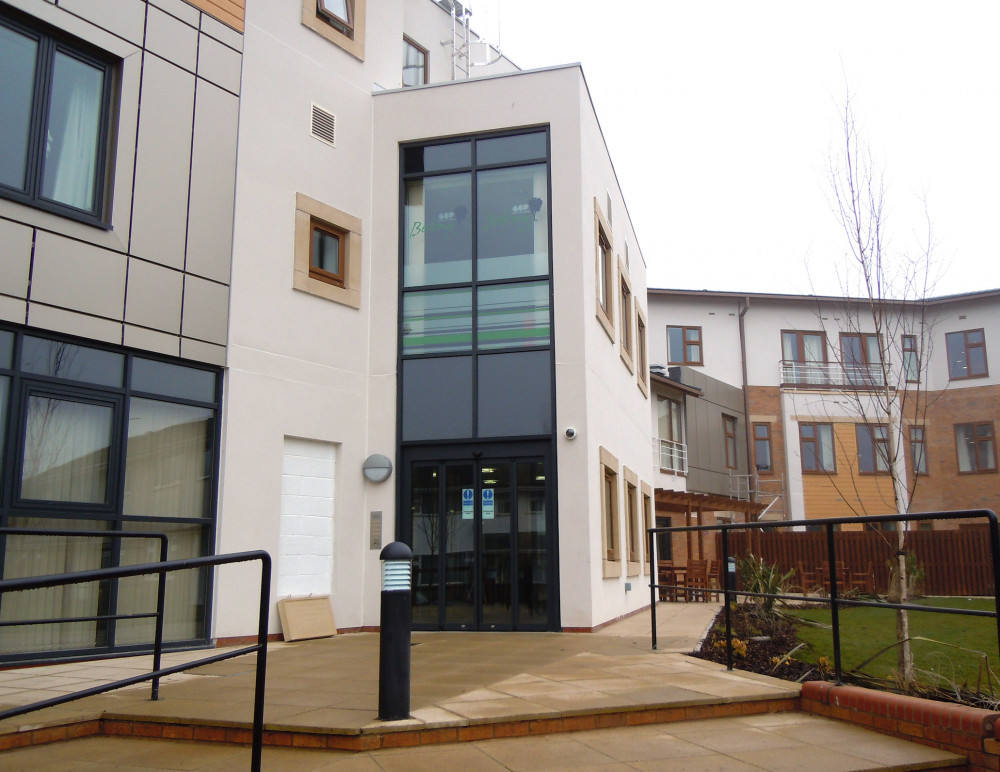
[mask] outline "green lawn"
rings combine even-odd
[[[996,675],[991,688],[1000,691],[1000,666],[995,618],[910,611],[910,637],[930,640],[913,640],[912,647],[919,680],[929,684],[952,683],[987,692],[991,689],[985,674],[980,676],[985,654],[989,666]],[[854,607],[840,609],[842,666],[845,673],[849,673],[878,651],[892,645],[896,638],[896,611],[892,609]],[[819,622],[827,627],[798,625],[798,639],[811,645],[797,652],[797,658],[815,662],[823,655],[833,662],[832,632],[829,628],[831,616],[829,607],[818,606],[802,609],[785,609],[785,613],[800,619]],[[993,611],[993,598],[935,597],[914,601],[921,605]],[[865,674],[882,678],[891,677],[896,668],[897,649],[891,648],[860,669]]]

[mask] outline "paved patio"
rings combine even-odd
[[[269,646],[266,708],[264,769],[323,770],[750,769],[797,769],[832,770],[948,768],[958,757],[795,711],[798,685],[734,671],[681,654],[694,648],[718,607],[713,604],[661,604],[658,608],[660,649],[650,650],[648,614],[638,615],[594,634],[502,633],[414,633],[412,655],[411,719],[398,722],[377,721],[378,635],[358,634]],[[107,735],[0,752],[0,770],[131,769],[246,770],[250,749],[232,743],[248,740],[253,698],[253,656],[193,669],[162,684],[159,702],[148,700],[148,686],[122,690],[0,722],[0,739],[67,737],[65,727],[91,727]],[[0,672],[0,703],[23,704],[43,694],[121,678],[121,668],[138,666],[124,659]],[[201,656],[195,651],[169,658]]]

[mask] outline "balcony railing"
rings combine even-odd
[[[781,384],[785,386],[802,386],[824,388],[869,389],[885,387],[885,379],[881,365],[872,366],[859,364],[847,365],[837,363],[803,362],[791,360],[782,360],[780,364],[780,374]]]
[[[654,462],[658,464],[660,469],[664,471],[682,474],[686,474],[688,467],[686,444],[673,441],[654,438],[653,443]]]

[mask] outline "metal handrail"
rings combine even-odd
[[[157,622],[159,639],[154,657],[157,664],[162,642],[162,624],[165,598],[162,590],[168,572],[254,561],[261,561],[261,578],[257,644],[167,668],[155,667],[151,673],[131,677],[53,698],[1,711],[0,720],[150,680],[157,683],[161,677],[200,666],[256,652],[256,664],[251,771],[259,772],[261,763],[263,734],[263,722],[271,566],[271,557],[266,551],[258,550],[223,555],[199,557],[121,567],[98,569],[71,573],[4,580],[0,580],[0,594],[11,592],[154,574],[159,575],[160,589],[157,600]],[[154,692],[153,700],[159,696]]]
[[[828,598],[815,598],[804,595],[788,595],[737,590],[727,581],[720,581],[725,599],[727,669],[733,670],[732,604],[738,596],[764,598],[830,605],[834,652],[834,672],[837,685],[842,683],[839,611],[840,607],[861,606],[986,617],[992,617],[996,622],[1000,649],[1000,558],[1000,527],[996,513],[987,509],[979,509],[913,514],[846,517],[809,520],[808,526],[821,526],[825,529],[827,562],[830,567],[830,593]],[[942,608],[912,604],[877,602],[843,598],[838,595],[836,562],[835,527],[846,524],[855,524],[966,519],[986,519],[989,528],[994,597],[994,608],[993,612],[968,609]],[[729,545],[729,532],[734,531],[769,530],[781,528],[801,528],[808,523],[799,521],[739,523],[696,526],[679,526],[647,529],[649,554],[652,558],[652,565],[656,566],[656,535],[694,531],[717,531],[721,533],[722,565],[726,567],[730,558]],[[658,589],[671,589],[658,583],[658,574],[655,569],[651,571],[650,595],[652,649],[657,649],[656,626],[656,610]]]
[[[653,438],[653,449],[654,461],[662,471],[686,474],[688,470],[687,445],[682,442],[657,438]]]
[[[878,364],[870,365],[861,363],[837,362],[806,362],[794,360],[780,360],[780,382],[784,385],[792,386],[839,387],[854,389],[866,389],[885,387],[885,374]]]

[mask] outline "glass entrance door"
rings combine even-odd
[[[542,459],[514,459],[446,462],[412,462],[409,478],[410,539],[414,554],[413,583],[413,624],[419,628],[483,630],[500,629],[551,629],[549,581],[554,573],[550,570],[549,509],[547,505],[546,464]]]

